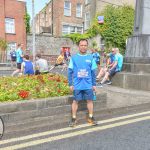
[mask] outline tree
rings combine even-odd
[[[1,62],[5,62],[6,60],[6,56],[7,42],[5,40],[1,39],[0,40],[0,58]]]
[[[103,12],[97,13],[97,14],[93,20],[93,21],[90,27],[85,34],[81,35],[77,34],[72,34],[67,36],[69,37],[76,42],[77,42],[82,38],[87,37],[85,38],[90,38],[96,36],[97,34],[101,35],[102,39],[104,39],[106,48],[115,47],[121,48],[120,49],[122,54],[124,54],[125,53],[126,39],[131,35],[133,31],[134,17],[134,10],[132,7],[128,6],[116,7],[111,5],[107,5]],[[104,23],[102,24],[100,24],[99,25],[97,17],[100,16],[104,16]]]
[[[26,9],[26,13],[24,17],[26,28],[26,33],[30,33],[30,16],[27,11]]]

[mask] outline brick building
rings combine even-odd
[[[24,19],[25,12],[26,8],[26,4],[24,1],[14,0],[0,0],[0,11],[1,9],[0,18],[0,37],[1,39],[5,39],[7,41],[8,45],[7,55],[7,59],[9,59],[9,54],[11,49],[16,49],[18,43],[23,43],[24,45],[24,50],[26,47],[26,29]]]
[[[105,7],[105,6],[110,4],[113,5],[117,6],[121,6],[125,4],[135,7],[135,1],[137,0],[71,0],[50,0],[50,1],[36,16],[36,32],[37,34],[44,33],[49,33],[53,36],[56,37],[60,37],[63,35],[71,33],[77,33],[75,32],[82,33],[89,28],[93,18],[95,17],[96,13],[102,11]]]
[[[107,5],[122,6],[126,4],[132,6],[134,9],[136,0],[85,0],[85,11],[84,24],[84,28],[86,31],[89,27],[92,21],[92,20],[95,16],[97,12],[101,12]]]
[[[51,0],[36,16],[35,22],[36,26],[36,33],[49,33],[49,30],[53,37],[60,37],[63,35],[71,33],[83,33],[83,22],[84,14],[83,16],[84,6],[84,0],[72,0],[74,1],[68,0]]]

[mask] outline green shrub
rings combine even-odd
[[[88,39],[93,37],[97,35],[97,34],[101,35],[102,39],[104,39],[106,48],[107,49],[110,47],[118,47],[121,51],[122,54],[124,54],[125,50],[126,43],[126,39],[127,39],[129,35],[131,35],[133,31],[134,15],[134,10],[131,6],[116,7],[109,5],[104,9],[104,11],[100,13],[97,13],[96,17],[94,18],[90,28],[89,28],[85,34],[73,34],[66,36],[69,37],[76,43],[81,39],[83,38],[87,38]],[[103,24],[99,24],[97,20],[98,15],[99,16],[104,16],[104,22]]]
[[[51,74],[47,74],[45,75],[32,76],[10,77],[0,77],[0,101],[10,101],[26,99],[47,98],[45,97],[48,97],[61,96],[70,94],[70,91],[68,85],[67,79],[63,76]]]

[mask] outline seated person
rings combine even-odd
[[[108,54],[106,54],[106,59],[107,57],[106,61],[106,65],[103,69],[102,67],[101,69],[97,76],[97,80],[99,81],[105,74],[108,70],[110,68],[113,66],[115,56],[116,55],[112,52]],[[113,50],[112,49],[112,51],[113,51]]]
[[[106,72],[104,77],[100,83],[100,85],[101,87],[103,83],[104,84],[107,80],[107,84],[111,84],[111,82],[109,78],[110,77],[114,76],[116,73],[121,71],[123,63],[123,56],[119,53],[119,49],[117,48],[113,48],[112,50],[112,54],[113,52],[115,56],[114,59],[114,61],[112,65]]]
[[[64,62],[64,52],[61,52],[61,53],[56,60],[56,61],[55,65],[51,67],[49,71],[50,71],[56,67],[60,65],[61,66],[63,66],[62,70],[60,71],[62,71],[66,68],[66,64]]]
[[[36,69],[35,74],[35,75],[42,74],[44,74],[49,73],[48,68],[48,63],[46,59],[41,58],[41,54],[37,54],[36,56],[35,69],[36,67],[35,71]]]
[[[21,73],[23,73],[25,75],[34,75],[34,70],[33,63],[29,60],[29,56],[28,55],[24,55],[23,59],[23,63],[21,65]]]

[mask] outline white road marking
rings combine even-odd
[[[83,124],[81,125],[76,126],[78,127],[73,128],[69,127],[55,130],[43,132],[35,134],[25,136],[16,138],[8,139],[9,140],[4,140],[0,141],[0,145],[2,144],[6,144],[8,143],[21,141],[30,139],[35,138],[37,138],[43,136],[54,134],[64,132],[78,129],[83,128],[90,126],[89,124]],[[150,114],[150,111],[146,111],[146,112],[139,113],[130,115],[123,116],[109,119],[105,120],[98,121],[98,124],[101,124],[108,123],[121,120],[126,119],[132,118],[133,117],[137,117],[142,115],[146,115]]]
[[[15,150],[28,147],[35,146],[37,145],[46,143],[58,140],[74,137],[79,135],[83,135],[89,133],[95,132],[96,131],[100,131],[112,128],[121,126],[134,123],[146,120],[150,120],[150,116],[146,116],[144,117],[138,118],[130,120],[119,122],[107,125],[97,127],[83,130],[74,132],[73,133],[69,133],[61,135],[51,137],[43,139],[32,141],[16,145],[7,147],[0,149],[1,150]]]

